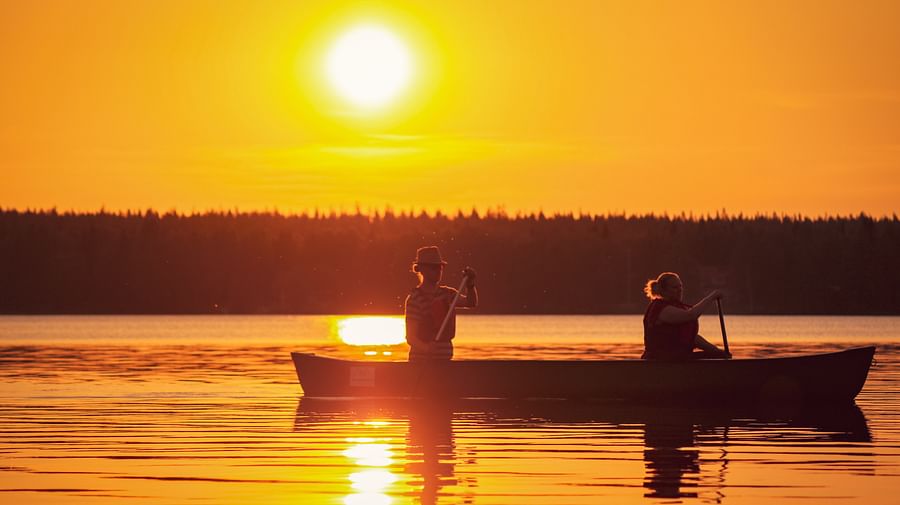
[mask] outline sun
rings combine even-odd
[[[397,345],[405,342],[405,323],[403,319],[398,317],[374,316],[370,317],[350,317],[341,319],[338,323],[337,330],[339,338],[346,344],[354,346],[362,346]]]
[[[344,32],[335,42],[328,53],[326,61],[326,72],[329,82],[340,96],[356,106],[367,108],[377,108],[385,106],[395,100],[409,85],[413,72],[412,56],[406,44],[388,29],[375,25],[361,25]]]

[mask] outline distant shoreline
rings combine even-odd
[[[852,213],[814,215],[810,214],[781,212],[730,212],[725,209],[714,212],[647,212],[641,213],[615,212],[595,213],[578,211],[560,212],[526,211],[510,212],[502,206],[480,209],[456,209],[451,211],[431,210],[423,208],[394,208],[389,206],[379,209],[363,210],[359,207],[353,211],[314,208],[305,211],[283,212],[276,209],[268,210],[212,209],[186,212],[173,209],[163,210],[150,208],[109,210],[102,207],[96,210],[60,209],[56,207],[34,208],[7,208],[0,206],[0,214],[77,217],[144,217],[153,216],[157,218],[240,217],[294,219],[366,218],[372,220],[387,218],[415,218],[420,217],[452,220],[478,218],[517,220],[540,219],[663,219],[693,222],[716,220],[749,220],[816,221],[869,219],[876,221],[900,221],[899,211],[877,215],[863,211]]]
[[[713,217],[532,215],[517,218],[500,214],[447,216],[420,214],[339,214],[286,217],[276,213],[140,214],[0,211],[0,314],[399,314],[416,280],[409,268],[417,246],[438,244],[449,262],[443,283],[457,286],[463,266],[477,269],[481,314],[642,314],[647,302],[641,291],[645,281],[663,271],[678,271],[685,282],[685,301],[696,301],[712,288],[724,290],[726,314],[783,315],[900,315],[900,219],[865,216],[816,218],[719,216]]]

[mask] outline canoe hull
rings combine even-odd
[[[839,352],[798,357],[670,362],[635,360],[601,361],[466,360],[432,363],[386,362],[364,362],[335,359],[300,353],[291,354],[305,397],[384,397],[397,398],[442,397],[469,398],[585,398],[660,402],[773,400],[789,402],[800,401],[816,403],[851,401],[863,387],[874,355],[875,347],[863,347]]]

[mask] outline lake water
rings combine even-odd
[[[399,320],[364,320],[334,316],[0,316],[0,499],[3,503],[154,504],[225,503],[370,504],[439,503],[519,504],[668,503],[897,503],[900,477],[900,317],[728,317],[728,336],[735,358],[823,352],[870,344],[877,345],[876,363],[855,405],[818,412],[789,409],[773,412],[662,408],[547,401],[363,402],[304,399],[288,354],[291,350],[370,360],[405,360],[405,345],[348,345],[374,335],[378,341],[396,342]],[[509,358],[620,359],[637,357],[641,348],[640,316],[466,316],[459,319],[456,346],[457,358]],[[701,330],[712,342],[721,342],[717,320],[706,316]]]

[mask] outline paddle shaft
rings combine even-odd
[[[461,292],[466,285],[468,278],[464,275],[461,283],[453,299],[440,327],[438,332],[434,339],[435,342],[439,341],[448,323],[450,318],[454,311],[461,293]]]
[[[721,330],[723,340],[724,352],[729,354],[729,349],[726,330],[723,313],[721,302],[721,299],[716,299],[716,301]]]

